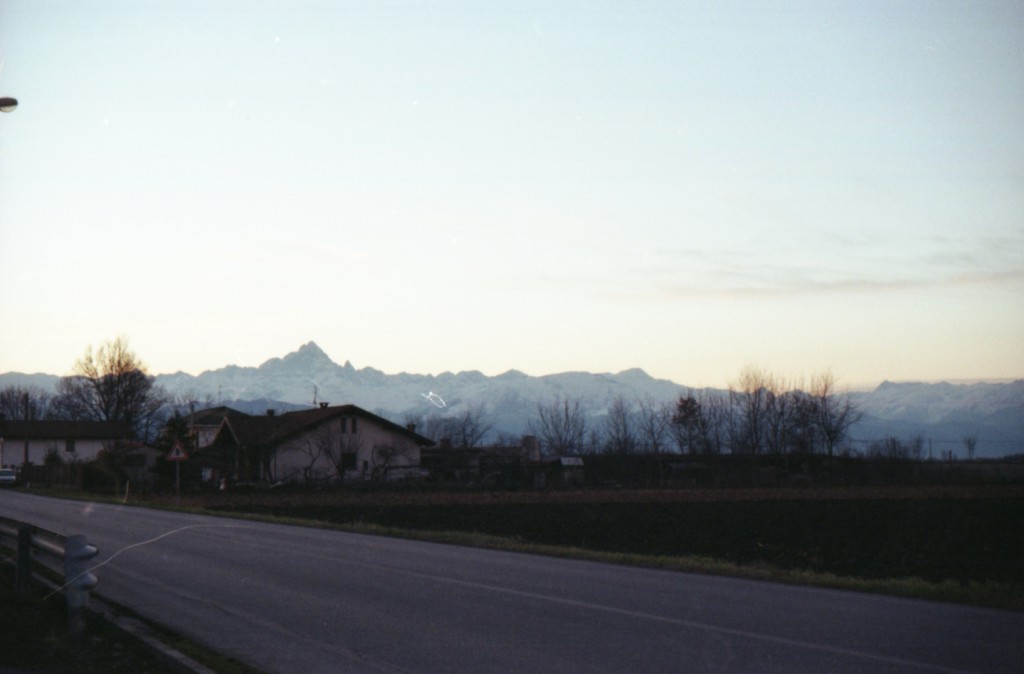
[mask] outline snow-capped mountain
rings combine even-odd
[[[492,377],[477,371],[425,375],[404,373],[389,375],[371,367],[356,369],[349,361],[338,366],[315,343],[311,342],[282,358],[270,359],[258,367],[246,368],[231,366],[194,376],[183,373],[157,376],[157,383],[173,395],[219,402],[265,398],[295,404],[311,405],[315,402],[353,403],[397,421],[441,415],[459,414],[471,407],[483,411],[496,432],[519,434],[526,431],[529,418],[536,413],[538,404],[558,397],[581,401],[581,407],[590,414],[600,414],[618,395],[630,400],[650,398],[659,402],[673,400],[685,388],[670,381],[652,378],[641,370],[634,369],[615,374],[597,374],[574,372],[535,377],[514,370]]]
[[[1024,379],[1007,383],[975,383],[971,384],[931,383],[902,383],[884,382],[873,391],[853,394],[852,399],[864,416],[850,434],[864,442],[890,435],[903,438],[921,436],[933,457],[941,457],[944,452],[951,451],[960,456],[966,456],[963,441],[966,436],[977,436],[977,457],[990,457],[1024,453]]]
[[[659,403],[673,401],[688,388],[671,381],[653,378],[639,368],[616,373],[569,372],[536,377],[514,370],[492,377],[476,371],[430,375],[402,373],[390,375],[371,367],[357,369],[349,362],[338,365],[312,341],[293,352],[255,367],[228,366],[194,375],[181,372],[156,376],[156,383],[179,400],[195,399],[199,404],[227,404],[248,412],[262,412],[275,401],[283,410],[320,403],[355,404],[401,423],[438,416],[459,415],[469,409],[479,410],[492,428],[492,437],[500,433],[513,436],[527,432],[530,420],[537,415],[538,405],[551,403],[556,397],[580,402],[581,409],[592,419],[600,418],[617,396],[629,401],[650,400]],[[904,438],[921,435],[936,458],[949,451],[964,457],[963,437],[977,435],[977,457],[1024,453],[1024,380],[1008,383],[938,384],[885,382],[872,391],[852,393],[851,398],[864,417],[850,432],[855,448],[864,449],[870,441],[889,435]],[[9,373],[0,375],[0,390],[9,386],[35,387],[52,392],[60,378],[54,375]]]

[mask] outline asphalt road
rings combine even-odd
[[[776,584],[625,567],[109,505],[77,503],[0,490],[0,514],[67,534],[84,533],[98,548],[98,593],[210,646],[270,672],[560,672],[814,672],[1024,672],[1024,614]]]

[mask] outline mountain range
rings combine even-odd
[[[430,375],[402,373],[390,375],[371,367],[357,369],[349,362],[339,365],[312,341],[283,357],[270,359],[257,367],[228,366],[194,375],[182,372],[157,375],[155,382],[178,400],[193,399],[201,405],[227,405],[251,413],[269,409],[295,409],[325,402],[335,404],[353,403],[399,423],[460,414],[477,409],[491,426],[491,435],[515,436],[526,433],[539,405],[559,398],[580,401],[581,408],[592,420],[604,414],[614,399],[672,401],[689,388],[668,380],[654,378],[639,368],[613,373],[569,372],[535,377],[513,370],[492,377],[476,371]],[[1024,452],[1024,379],[1007,383],[883,383],[871,391],[849,393],[864,418],[851,430],[851,440],[862,449],[871,441],[890,435],[902,438],[923,436],[926,452],[937,458],[949,452],[965,457],[963,437],[977,436],[977,457],[995,457]],[[51,392],[59,379],[56,375],[11,373],[0,374],[0,386],[34,386]]]

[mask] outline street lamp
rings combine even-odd
[[[8,113],[12,111],[18,107],[18,102],[15,98],[11,97],[0,97],[0,112]]]

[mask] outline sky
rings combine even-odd
[[[19,109],[0,116],[0,371],[68,373],[87,348],[123,336],[153,374],[256,365],[314,340],[333,360],[395,373],[619,371],[634,367],[687,386],[726,386],[748,365],[798,380],[829,369],[840,383],[865,387],[884,381],[1024,378],[1024,7],[1020,2],[353,2],[6,0],[0,5],[0,95],[17,97]]]

